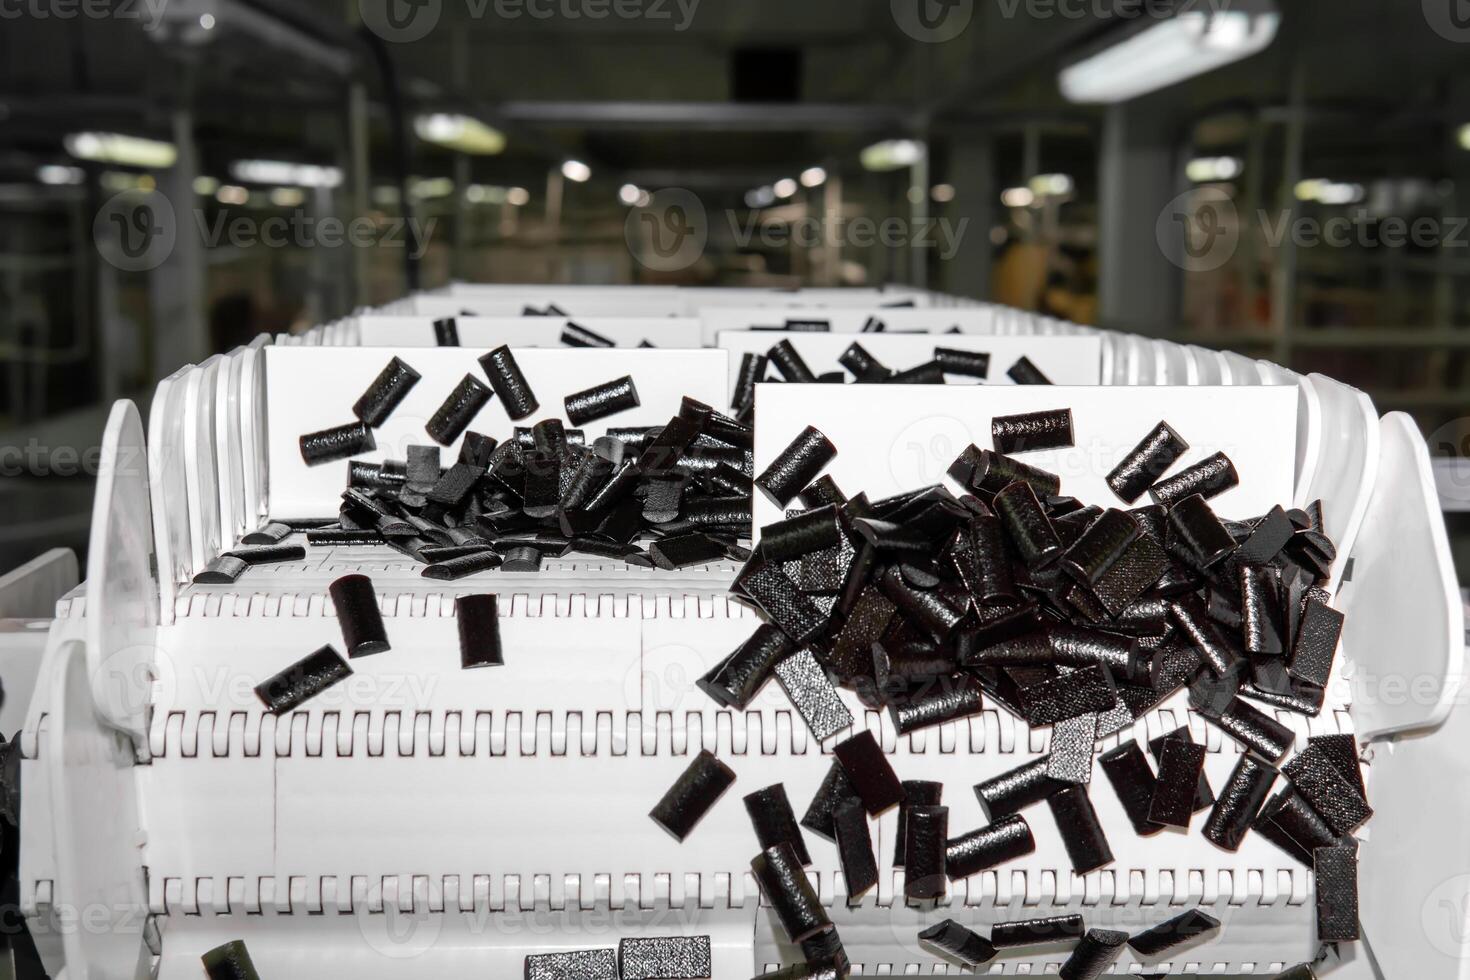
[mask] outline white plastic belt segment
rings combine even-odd
[[[519,348],[562,348],[562,331],[573,322],[610,340],[619,348],[638,348],[645,340],[656,348],[680,349],[701,347],[701,320],[691,317],[455,317],[461,347],[488,350],[503,345]],[[432,317],[368,315],[353,319],[355,337],[347,338],[353,346],[399,348],[437,347]]]

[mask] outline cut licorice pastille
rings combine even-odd
[[[260,980],[259,975],[243,940],[233,940],[212,949],[203,954],[201,958],[204,969],[209,980]]]
[[[1110,488],[1119,499],[1132,505],[1169,470],[1189,449],[1188,443],[1166,422],[1161,421],[1105,478]]]
[[[396,356],[391,359],[356,403],[353,408],[354,415],[365,424],[375,428],[385,423],[395,409],[421,379],[421,375]]]
[[[1335,834],[1340,837],[1351,833],[1371,818],[1373,811],[1356,787],[1341,771],[1320,745],[1310,745],[1281,768],[1296,791],[1324,820]]]
[[[706,534],[696,532],[662,538],[649,545],[648,552],[656,567],[668,571],[710,564],[725,558],[725,548],[719,541]]]
[[[856,904],[864,892],[878,884],[879,876],[867,814],[860,800],[851,797],[833,812],[835,838],[844,880],[849,906]]]
[[[1241,564],[1239,568],[1238,579],[1241,596],[1242,625],[1241,630],[1245,648],[1248,653],[1269,656],[1281,656],[1285,651],[1283,636],[1285,627],[1282,617],[1284,598],[1279,572],[1271,567]]]
[[[772,675],[777,665],[794,651],[791,642],[781,630],[763,622],[733,653],[697,682],[698,687],[724,706],[744,710]]]
[[[1028,823],[1022,815],[1011,815],[985,827],[977,829],[947,842],[945,864],[947,876],[953,880],[964,878],[1032,853],[1036,850],[1036,844]]]
[[[936,361],[931,360],[897,372],[885,379],[885,383],[894,384],[941,384],[945,383],[944,373],[941,365]]]
[[[1313,852],[1318,848],[1335,846],[1339,839],[1321,815],[1294,790],[1289,787],[1276,795],[1263,807],[1252,827],[1256,832],[1307,867],[1313,867]]]
[[[770,464],[755,480],[755,485],[772,501],[783,508],[813,481],[838,453],[835,447],[817,428],[808,425]]]
[[[1208,500],[1239,485],[1239,476],[1231,460],[1223,453],[1218,453],[1154,485],[1148,492],[1156,504],[1168,507],[1190,496],[1198,494]]]
[[[992,820],[1014,813],[1044,801],[1067,786],[1047,776],[1047,761],[1044,757],[1023,765],[977,785],[973,788],[983,808]]]
[[[875,815],[904,800],[904,790],[885,754],[871,731],[866,730],[834,746],[833,753],[843,768],[856,794],[863,802],[868,814]]]
[[[352,674],[351,667],[331,645],[325,645],[254,688],[255,694],[271,714],[277,715],[291,711]]]
[[[1057,409],[993,418],[991,427],[994,450],[1002,454],[1010,454],[1072,447],[1075,443],[1071,409]]]
[[[836,928],[832,927],[820,931],[799,944],[804,961],[803,966],[810,971],[811,980],[841,980],[849,975],[851,968],[850,960]],[[835,970],[835,975],[825,972],[828,967]]]
[[[774,910],[791,942],[799,943],[832,925],[799,860],[789,844],[784,843],[764,850],[751,861],[751,867],[758,884],[767,901]]]
[[[1125,511],[1109,509],[1089,524],[1080,537],[1067,548],[1061,559],[1062,567],[1080,581],[1093,585],[1118,561],[1142,531],[1137,520]]]
[[[1165,739],[1159,757],[1159,771],[1152,800],[1148,810],[1148,819],[1158,825],[1188,828],[1193,813],[1206,755],[1206,747],[1181,739]]]
[[[1293,647],[1289,671],[1292,677],[1318,687],[1325,687],[1330,678],[1344,622],[1344,614],[1331,608],[1325,601],[1314,597],[1308,601],[1302,615]]]
[[[1200,568],[1209,569],[1230,555],[1236,548],[1235,540],[1201,495],[1195,494],[1178,501],[1168,511],[1168,532],[1173,542],[1182,547],[1197,560]]]
[[[1062,944],[1081,939],[1085,935],[1086,929],[1083,917],[1077,914],[1064,915],[993,924],[991,931],[991,943],[998,948],[1005,949]]]
[[[940,898],[945,894],[947,884],[946,857],[948,842],[948,806],[913,806],[907,811],[905,840],[904,889],[905,897],[912,900],[925,901]]]
[[[735,780],[735,773],[708,751],[701,751],[654,807],[648,816],[681,842],[687,838],[704,815],[709,811]]]
[[[1059,980],[1097,980],[1116,963],[1129,939],[1128,933],[1107,930],[1093,929],[1087,932],[1059,971]]]
[[[480,411],[491,399],[491,390],[472,376],[467,374],[430,418],[425,427],[426,432],[439,444],[447,446],[454,442],[469,425]]]
[[[947,919],[920,932],[917,938],[922,942],[929,944],[958,960],[966,967],[975,968],[996,958],[997,949],[991,942],[952,919]]]
[[[892,865],[901,868],[904,864],[904,849],[906,834],[906,811],[913,806],[932,806],[942,804],[943,783],[937,781],[905,780],[901,784],[904,797],[899,807],[895,832],[895,852]]]
[[[1295,741],[1295,735],[1292,730],[1240,698],[1235,696],[1216,718],[1205,712],[1207,718],[1212,718],[1220,728],[1244,745],[1272,762],[1279,762],[1291,749]]]
[[[1150,820],[1150,809],[1155,793],[1156,777],[1141,749],[1135,741],[1131,740],[1118,748],[1103,754],[1099,760],[1099,765],[1112,786],[1137,834],[1141,836],[1150,836],[1163,830],[1163,826]]]
[[[1047,802],[1053,814],[1074,870],[1079,874],[1085,874],[1113,863],[1114,857],[1085,787],[1078,785],[1068,785],[1047,797]]]
[[[1014,482],[995,495],[995,509],[1025,565],[1033,571],[1044,569],[1054,563],[1061,556],[1063,549],[1055,528],[1030,485],[1023,482]]]
[[[425,578],[443,581],[452,581],[485,571],[489,571],[501,567],[505,560],[493,550],[483,550],[427,565],[420,574]]]
[[[1007,375],[1016,385],[1051,385],[1052,381],[1027,357],[1022,356],[1007,370]]]
[[[238,558],[250,566],[297,561],[305,558],[305,546],[277,544],[238,548],[225,553],[231,557]]]
[[[460,347],[460,341],[457,329],[457,321],[455,317],[444,317],[433,321],[433,328],[437,347]]]
[[[586,327],[569,320],[564,324],[560,337],[561,343],[567,346],[585,348],[611,348],[616,347],[614,341]]]
[[[802,865],[810,864],[811,860],[803,840],[783,783],[777,783],[744,796],[744,804],[756,835],[762,849],[768,849],[783,843],[789,844]]]
[[[493,594],[476,594],[456,597],[455,604],[462,669],[503,665],[497,597]]]
[[[1088,713],[1056,722],[1052,729],[1047,764],[1047,775],[1061,783],[1087,784],[1091,782],[1097,740],[1100,736],[1099,727],[1101,713]],[[1127,714],[1131,724],[1131,713]]]
[[[1212,842],[1229,851],[1237,851],[1266,800],[1278,775],[1276,768],[1247,753],[1238,762],[1227,784],[1222,788],[1204,828],[1204,836]]]
[[[1243,656],[1234,643],[1225,636],[1197,595],[1189,594],[1170,602],[1168,607],[1170,620],[1190,642],[1199,659],[1218,678],[1235,677],[1243,663]]]
[[[933,361],[938,364],[945,374],[976,378],[984,381],[989,375],[990,353],[939,347],[934,349]]]
[[[674,936],[662,937],[623,938],[618,947],[619,977],[623,980],[701,980],[712,977],[711,936]]]
[[[1084,668],[1022,688],[1021,694],[1026,712],[1026,719],[1031,726],[1050,725],[1086,714],[1108,711],[1116,704],[1116,694],[1101,667],[1094,666]]]
[[[277,521],[271,521],[244,535],[241,539],[241,543],[245,545],[268,545],[279,544],[296,531],[292,526],[286,523]]]
[[[524,980],[619,980],[617,954],[614,948],[588,950],[578,950],[526,955],[524,963]]]
[[[371,429],[362,420],[303,435],[299,439],[299,447],[303,461],[310,467],[376,450],[376,442]]]
[[[1016,481],[1028,483],[1040,498],[1054,496],[1060,492],[1061,480],[1057,475],[996,452],[989,450],[982,450],[972,445],[965,450],[948,469],[949,475],[964,486],[977,491],[994,495]]]
[[[1218,932],[1221,925],[1219,921],[1197,909],[1193,909],[1131,938],[1128,943],[1139,956],[1148,959],[1155,959],[1170,951]]]
[[[528,417],[537,411],[539,404],[509,346],[500,346],[479,358],[479,362],[509,418],[517,421]]]
[[[330,584],[329,591],[349,658],[355,658],[380,653],[390,649],[379,606],[376,591],[371,580],[366,575],[350,574],[341,577]]]
[[[817,740],[822,741],[853,725],[853,717],[810,650],[804,649],[782,661],[775,669],[777,677],[787,695]]]
[[[240,557],[225,554],[217,556],[209,562],[207,566],[193,577],[192,582],[197,585],[215,585],[232,584],[242,575],[250,564]]]
[[[753,403],[756,384],[764,381],[768,358],[763,354],[747,352],[742,357],[731,402],[732,406],[737,415],[742,412]]]
[[[1317,849],[1314,853],[1314,878],[1317,908],[1317,939],[1321,942],[1347,942],[1360,940],[1357,846],[1354,842],[1336,846]]]
[[[900,702],[896,701],[890,704],[890,713],[899,734],[907,734],[929,726],[957,720],[977,714],[982,710],[982,692],[979,684],[971,674],[963,673],[933,678],[922,685],[922,690]]]
[[[767,357],[787,382],[804,384],[815,383],[817,378],[790,340],[782,340],[768,350]]]
[[[856,795],[840,763],[834,759],[828,769],[827,773],[800,821],[801,826],[835,843],[835,810]]]
[[[828,505],[806,511],[788,519],[767,525],[761,529],[760,549],[768,561],[781,563],[793,560],[840,545],[842,533],[836,507]]]
[[[855,341],[839,356],[838,362],[852,374],[858,381],[881,381],[892,375],[892,370],[883,365],[859,343]]]
[[[624,376],[619,378],[567,396],[564,400],[564,406],[568,420],[576,427],[639,407],[641,403],[632,376]]]

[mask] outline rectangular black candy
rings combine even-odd
[[[614,948],[590,950],[580,950],[528,955],[525,959],[524,980],[619,980],[617,954]]]
[[[647,551],[657,567],[664,570],[673,570],[709,564],[724,558],[724,546],[707,534],[695,532],[661,539],[650,544]]]
[[[1253,830],[1308,867],[1313,866],[1313,853],[1317,848],[1335,846],[1339,838],[1316,811],[1291,788],[1287,788],[1276,795],[1264,806],[1253,826]]]
[[[1357,872],[1358,868],[1357,849],[1353,844],[1317,849],[1314,853],[1315,886],[1317,905],[1317,940],[1324,943],[1333,942],[1358,941],[1361,937],[1359,921]]]
[[[1048,681],[1023,688],[1021,693],[1027,713],[1027,722],[1034,726],[1049,725],[1085,714],[1109,711],[1116,702],[1116,695],[1101,667],[1089,667],[1076,670]]]
[[[940,806],[912,806],[907,813],[905,843],[905,897],[917,901],[936,899],[944,895],[947,883],[946,859],[948,839],[948,807]]]
[[[991,944],[1000,949],[1006,949],[1066,943],[1081,939],[1086,931],[1084,919],[1081,915],[1072,914],[994,924],[991,929]]]
[[[763,850],[785,843],[790,845],[801,865],[810,865],[811,861],[783,784],[777,783],[744,796],[744,804],[760,845]]]
[[[254,688],[255,694],[271,714],[277,715],[291,711],[352,674],[351,667],[331,645],[325,645]]]
[[[777,664],[775,672],[780,684],[816,739],[822,741],[853,725],[853,717],[822,668],[809,649],[803,649]]]
[[[1047,776],[1060,782],[1076,784],[1090,784],[1098,733],[1099,714],[1091,713],[1056,722],[1052,730],[1048,757]]]
[[[871,731],[866,730],[834,746],[833,752],[846,773],[848,779],[869,814],[874,815],[904,800],[904,790],[885,754]]]
[[[863,893],[878,884],[879,876],[867,814],[860,800],[852,797],[834,811],[834,830],[849,906],[858,904]]]
[[[735,780],[735,773],[708,751],[701,751],[649,813],[651,818],[679,841],[685,840],[697,824]]]
[[[834,759],[828,769],[827,773],[800,821],[801,826],[835,843],[835,810],[850,799],[857,799],[856,794],[841,764]]]
[[[1330,678],[1345,616],[1317,597],[1307,602],[1293,646],[1291,663],[1289,669],[1291,676],[1318,687],[1325,687]]]
[[[1115,964],[1129,938],[1127,933],[1108,930],[1093,929],[1088,931],[1058,972],[1059,980],[1097,980]]]
[[[997,950],[994,944],[952,919],[947,919],[920,932],[918,938],[921,942],[930,944],[959,961],[963,966],[973,969],[997,957]]]
[[[1352,783],[1360,796],[1366,799],[1366,791],[1362,775],[1361,766],[1355,737],[1349,733],[1339,735],[1315,736],[1308,738],[1309,746],[1319,747],[1327,756],[1342,775]]]
[[[371,580],[366,575],[351,574],[341,577],[330,584],[329,593],[350,659],[384,652],[390,649],[379,607],[376,591]]]
[[[1055,819],[1073,867],[1078,874],[1085,874],[1111,864],[1114,858],[1104,832],[1084,786],[1069,785],[1048,797],[1047,801]]]
[[[619,974],[622,980],[700,980],[712,977],[712,961],[711,940],[710,936],[673,936],[669,937],[627,938],[620,940],[618,951]]]
[[[1167,739],[1163,744],[1160,756],[1158,778],[1149,811],[1149,819],[1156,824],[1188,828],[1193,814],[1206,754],[1205,748],[1190,741]]]
[[[906,811],[913,806],[933,806],[942,804],[943,783],[934,781],[914,780],[906,780],[902,782],[903,799],[899,807],[895,832],[895,842],[893,867],[902,867],[904,863],[904,852],[906,833]],[[835,764],[839,769],[841,764]]]
[[[1351,833],[1367,821],[1374,812],[1358,792],[1356,786],[1346,778],[1321,746],[1310,745],[1281,769],[1297,791],[1326,822],[1336,835],[1343,836]]]
[[[1099,764],[1118,797],[1137,834],[1141,836],[1150,836],[1161,831],[1163,826],[1150,820],[1150,809],[1155,795],[1156,777],[1137,742],[1131,740],[1100,757]]]
[[[494,594],[461,595],[454,600],[458,629],[462,669],[503,665],[499,625],[497,598]]]
[[[1129,944],[1140,957],[1150,959],[1158,958],[1167,952],[1199,938],[1220,931],[1219,921],[1197,909],[1192,909],[1166,922],[1152,928],[1130,939]]]

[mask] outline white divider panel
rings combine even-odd
[[[827,308],[822,307],[786,308],[770,305],[706,308],[700,313],[706,345],[713,345],[719,333],[727,331],[749,331],[755,328],[783,328],[788,321],[827,321],[832,334],[858,334],[870,318],[882,321],[885,326],[883,333],[911,333],[944,334],[958,327],[961,334],[993,334],[997,332],[997,309],[989,307],[940,309],[936,308],[890,308],[875,302],[868,305]]]
[[[147,440],[149,479],[156,557],[159,576],[161,611],[165,621],[172,619],[176,584],[190,577],[191,542],[185,474],[185,441],[182,402],[185,396],[185,378],[194,368],[186,366],[159,383],[150,406]]]
[[[567,316],[647,317],[688,315],[677,295],[629,296],[617,293],[570,296],[553,292],[545,292],[488,296],[456,296],[450,297],[416,296],[400,305],[395,303],[391,312],[423,315],[433,318],[463,315],[514,317],[527,315],[527,309],[544,310],[553,305]]]
[[[1141,389],[1122,387],[945,386],[831,386],[773,384],[756,386],[755,470],[758,474],[809,424],[831,439],[839,452],[826,471],[849,496],[864,491],[872,500],[943,481],[948,467],[969,443],[990,449],[992,418],[1062,408],[1073,410],[1075,448],[1026,453],[1023,461],[1062,475],[1062,492],[1101,506],[1119,506],[1104,477],[1161,419],[1169,422],[1192,446],[1173,472],[1221,450],[1229,454],[1241,476],[1241,485],[1215,498],[1211,504],[1223,517],[1242,520],[1292,501],[1296,424],[1296,391],[1287,387]],[[759,492],[754,501],[756,529],[781,518],[780,511]]]
[[[217,459],[219,450],[215,425],[216,389],[224,357],[215,354],[185,376],[185,397],[183,403],[184,463],[191,545],[191,573],[196,572],[220,552],[221,536],[221,517],[219,508]]]
[[[620,348],[638,348],[645,340],[657,348],[697,348],[702,346],[700,322],[697,318],[663,317],[496,317],[456,316],[457,333],[462,347],[489,349],[503,345],[515,347],[562,347],[561,334],[568,323],[575,323],[607,338]],[[357,344],[366,347],[435,347],[434,318],[419,316],[385,316],[369,315],[356,319]]]
[[[246,348],[240,347],[232,351],[221,364],[215,390],[216,485],[218,494],[221,550],[230,550],[250,528],[245,526],[244,463],[241,441],[241,414],[239,402],[241,374]]]
[[[264,404],[264,374],[262,349],[270,344],[268,335],[259,335],[245,350],[240,370],[239,408],[240,445],[243,463],[242,484],[244,499],[244,518],[246,530],[253,530],[265,515],[266,489],[266,468]]]
[[[931,360],[936,346],[991,354],[988,385],[1014,385],[1006,372],[1024,355],[1057,385],[1098,385],[1102,347],[1099,338],[1047,336],[1013,337],[966,335],[922,335],[879,333],[856,335],[850,334],[776,331],[720,332],[717,345],[730,353],[730,383],[732,391],[744,353],[764,353],[782,340],[789,340],[816,374],[843,369],[837,359],[855,341],[887,367],[899,372]],[[973,378],[955,378],[962,383],[973,383]]]
[[[265,352],[269,481],[268,513],[278,518],[334,515],[346,480],[347,463],[343,460],[308,468],[300,456],[298,436],[355,421],[351,408],[393,355],[391,351],[369,348],[266,347]],[[541,406],[530,418],[514,423],[494,397],[471,423],[470,429],[501,439],[510,438],[516,425],[529,425],[546,418],[565,418],[564,397],[628,374],[633,377],[642,405],[588,426],[590,437],[602,434],[609,427],[660,425],[678,412],[681,398],[686,395],[718,407],[726,404],[727,353],[713,350],[518,350],[513,353]],[[424,426],[466,374],[487,382],[477,358],[484,352],[468,348],[437,348],[402,352],[402,359],[423,377],[376,434],[377,450],[356,458],[372,461],[405,458],[408,445],[433,443]],[[440,454],[447,463],[456,458],[458,441]]]

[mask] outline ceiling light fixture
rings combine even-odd
[[[165,169],[173,166],[177,159],[177,148],[171,143],[115,133],[97,132],[77,132],[64,137],[63,144],[70,155],[78,159],[151,169]]]
[[[271,160],[240,160],[230,166],[230,175],[240,182],[318,188],[334,188],[340,186],[343,180],[342,171],[336,167]]]
[[[922,142],[906,139],[899,139],[879,142],[864,149],[859,156],[864,169],[873,172],[886,172],[912,166],[924,158],[926,148]]]
[[[592,177],[592,170],[588,165],[581,161],[573,159],[569,159],[562,164],[561,171],[565,178],[577,183],[585,183]]]
[[[414,123],[415,132],[422,141],[472,155],[495,155],[503,152],[506,146],[506,138],[501,132],[472,117],[453,113],[434,113],[416,117]]]

